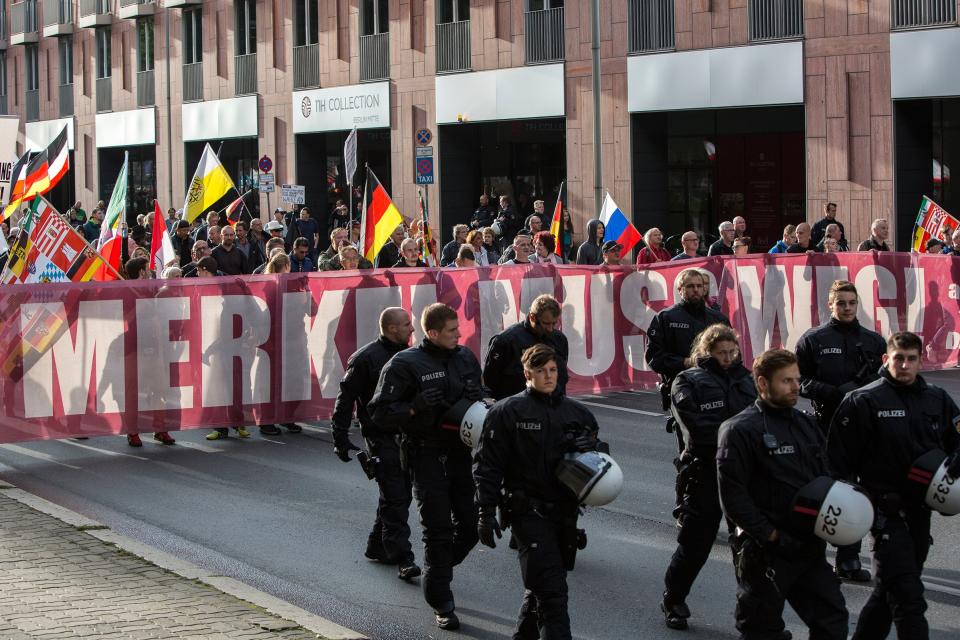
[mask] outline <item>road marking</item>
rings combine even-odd
[[[593,402],[579,401],[583,404],[588,406],[619,411],[636,414],[655,417],[665,417],[665,414],[661,412],[653,412],[642,410],[615,406]]]
[[[275,440],[261,436],[260,440],[277,444],[286,445],[287,443],[282,441],[276,440]]]
[[[149,461],[149,458],[138,456],[131,454],[116,452],[87,445],[72,441],[73,440],[60,440],[61,443],[92,451],[110,456],[119,457],[127,457],[145,461]]]
[[[49,462],[76,470],[80,470],[81,468],[54,459],[51,455],[16,445],[8,444],[6,445],[2,445],[4,449],[18,454],[48,462]]]
[[[225,451],[222,449],[216,448],[180,439],[173,445],[165,445],[162,443],[151,438],[143,441],[146,443],[162,447],[172,446],[175,447],[179,446],[188,449],[200,451],[206,453],[219,453]]]
[[[297,423],[304,430],[319,433],[330,434],[333,430],[328,427],[317,427],[301,423]]]

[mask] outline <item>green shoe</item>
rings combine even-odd
[[[244,427],[242,426],[240,427],[236,427],[236,429],[238,437],[243,438],[247,438],[250,436],[250,432]]]
[[[216,430],[206,435],[206,440],[213,441],[221,439],[225,439],[229,437],[228,433],[217,431]]]

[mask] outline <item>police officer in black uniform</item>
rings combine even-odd
[[[398,353],[385,366],[369,406],[375,424],[400,429],[403,434],[402,451],[411,474],[421,522],[425,547],[422,585],[426,602],[434,609],[437,624],[441,629],[452,630],[459,628],[453,594],[450,588],[454,567],[462,562],[477,542],[477,513],[473,502],[474,488],[471,467],[471,450],[460,440],[459,425],[445,425],[442,421],[447,410],[461,399],[480,400],[487,395],[481,385],[481,369],[471,350],[458,345],[460,336],[457,312],[446,304],[434,303],[422,312],[421,325],[427,335],[420,345]]]
[[[844,640],[847,636],[848,614],[839,584],[825,558],[826,543],[809,532],[786,531],[793,500],[799,490],[817,477],[829,475],[826,459],[825,441],[813,417],[795,409],[800,389],[800,375],[796,357],[792,352],[778,349],[762,353],[753,363],[753,374],[760,397],[754,404],[721,425],[717,455],[718,481],[723,513],[738,527],[737,568],[738,582],[736,624],[742,638],[790,639],[782,618],[784,603],[788,602],[810,629],[810,637],[820,640]]]
[[[709,279],[696,267],[681,271],[677,278],[677,289],[681,298],[680,302],[656,314],[647,331],[649,341],[645,354],[646,363],[661,377],[660,388],[664,412],[670,410],[670,391],[673,380],[680,372],[692,365],[689,356],[694,338],[710,325],[717,323],[730,324],[726,316],[707,305],[706,301],[709,291]],[[677,428],[672,415],[667,421],[667,431],[676,433],[679,453],[684,450],[683,436]]]
[[[945,391],[928,383],[918,374],[922,365],[922,340],[914,333],[900,332],[889,337],[880,379],[847,395],[836,412],[830,429],[828,451],[833,469],[839,477],[857,480],[871,495],[878,512],[872,531],[876,586],[860,614],[853,640],[869,640],[887,637],[893,622],[899,639],[928,638],[929,632],[925,616],[926,604],[921,576],[929,548],[931,510],[923,501],[922,495],[912,495],[908,488],[908,476],[915,460],[931,450],[939,449],[953,456],[947,474],[956,479],[960,474],[957,425],[960,420],[960,409]]]
[[[758,396],[749,370],[744,367],[740,358],[739,337],[731,327],[719,323],[709,327],[697,336],[690,354],[696,365],[677,375],[672,386],[672,413],[682,433],[686,447],[680,457],[681,466],[677,478],[677,494],[681,497],[674,512],[678,519],[678,545],[665,576],[665,590],[661,606],[668,628],[685,630],[690,613],[685,601],[694,581],[708,558],[722,519],[722,512],[719,501],[715,461],[720,424],[752,404]]]
[[[532,346],[539,343],[547,344],[557,352],[558,386],[560,392],[564,394],[568,376],[566,363],[569,355],[568,339],[556,328],[561,315],[560,305],[553,296],[545,294],[539,296],[534,300],[526,317],[523,321],[513,325],[491,338],[484,365],[484,383],[491,391],[495,399],[499,400],[523,392],[527,385],[521,358],[523,353]]]
[[[494,404],[487,416],[474,470],[479,512],[479,536],[482,543],[494,549],[501,530],[496,517],[497,506],[503,504],[505,516],[517,539],[520,564],[525,591],[513,640],[534,640],[542,637],[552,640],[571,639],[566,572],[572,570],[578,545],[584,543],[577,529],[578,506],[577,496],[557,479],[556,468],[567,453],[608,449],[597,438],[598,426],[594,416],[581,404],[565,397],[559,387],[559,366],[557,353],[548,345],[538,344],[523,352],[522,363],[528,386],[525,391]]]
[[[858,297],[855,285],[849,281],[837,280],[832,284],[828,297],[831,319],[820,326],[809,330],[800,338],[796,349],[801,375],[801,395],[812,400],[816,418],[825,437],[833,415],[846,393],[877,379],[882,357],[887,346],[880,335],[860,325],[857,319]],[[837,548],[836,572],[839,577],[859,582],[870,582],[870,572],[862,568],[859,556],[861,543]]]
[[[413,329],[409,313],[398,306],[384,309],[380,317],[380,337],[357,351],[349,359],[336,401],[332,422],[335,454],[344,462],[350,462],[350,451],[361,451],[348,437],[355,406],[362,433],[370,452],[365,470],[371,470],[379,487],[379,501],[374,526],[368,538],[365,556],[372,560],[398,565],[398,574],[401,579],[409,580],[421,574],[421,569],[414,562],[414,555],[410,544],[409,509],[412,497],[409,473],[400,466],[399,430],[380,428],[372,419],[367,408],[383,368],[393,356],[407,348]]]

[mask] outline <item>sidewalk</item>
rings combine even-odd
[[[225,640],[314,639],[322,636],[202,582],[173,573],[94,536],[104,531],[88,531],[36,510],[10,497],[13,488],[0,483],[0,640],[19,640],[67,638],[142,639],[152,638],[221,639]]]

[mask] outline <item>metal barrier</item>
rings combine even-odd
[[[750,0],[748,7],[749,36],[752,41],[803,37],[803,0]]]
[[[360,36],[360,81],[384,80],[389,78],[390,69],[389,48],[389,32]]]
[[[947,25],[956,24],[957,20],[955,0],[891,0],[891,29],[905,29],[938,25]]]
[[[454,22],[436,24],[437,73],[463,71],[469,71],[471,67],[470,24],[469,19]]]
[[[201,62],[186,64],[183,65],[183,93],[182,97],[183,101],[198,101],[203,100],[203,77],[202,60]]]
[[[319,62],[319,44],[310,44],[306,45],[293,47],[293,57],[294,89],[301,89],[317,87],[319,86],[320,67]]]
[[[628,49],[630,53],[648,52],[670,50],[675,49],[675,25],[674,0],[629,0],[628,9]]]
[[[257,53],[242,55],[235,56],[235,95],[241,95],[253,94],[257,93]]]
[[[136,73],[136,84],[137,106],[142,107],[155,106],[155,75],[154,70],[141,71]]]
[[[11,35],[16,35],[30,33],[35,33],[38,31],[36,2],[32,0],[27,0],[24,2],[17,3],[10,6],[11,27],[10,31]]]
[[[45,0],[43,4],[43,26],[49,26],[59,24],[69,24],[73,22],[73,9],[71,0]]]
[[[109,14],[111,9],[109,0],[80,0],[80,8],[79,13],[80,17],[86,17],[101,14]]]
[[[564,57],[564,10],[562,6],[557,8],[525,12],[524,17],[525,39],[525,59],[527,64],[535,64],[562,61]]]

